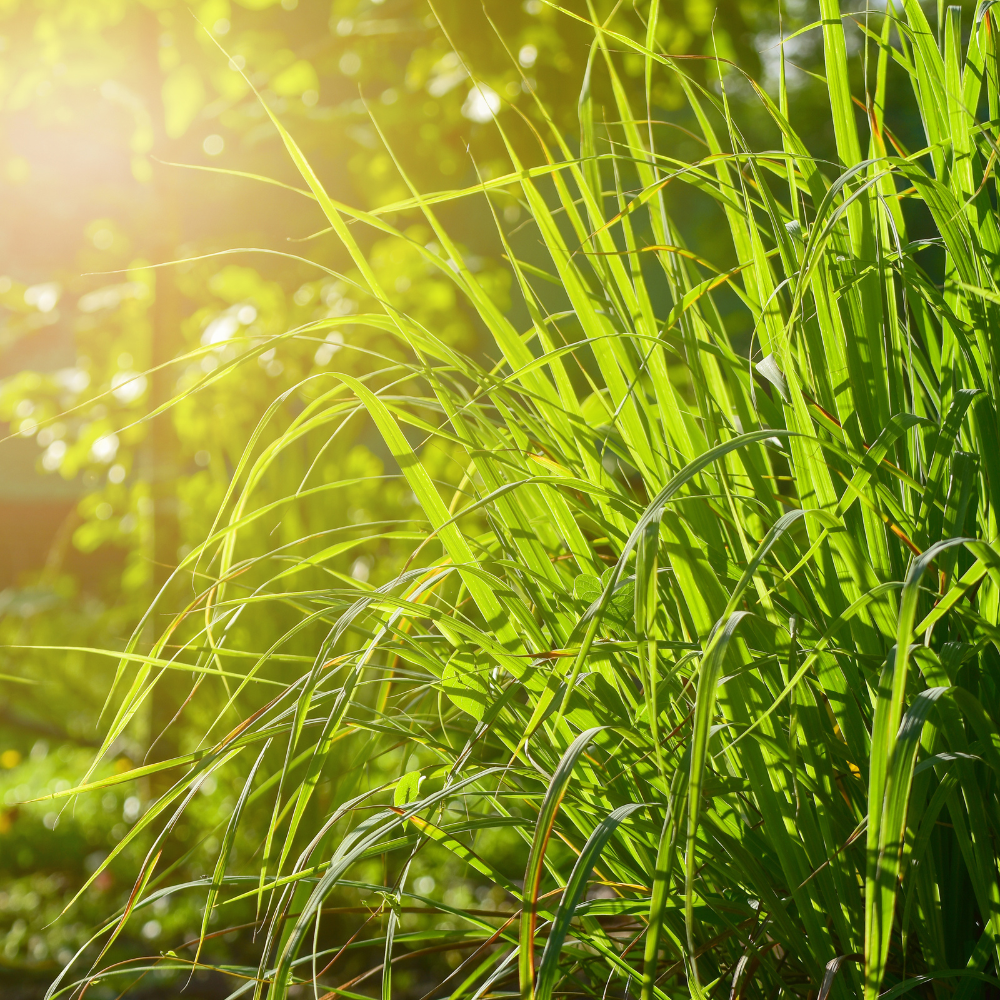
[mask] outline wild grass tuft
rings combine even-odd
[[[98,950],[149,900],[171,888],[172,836],[194,791],[212,773],[232,783],[231,809],[203,881],[171,889],[206,897],[199,942],[152,965],[185,970],[210,961],[212,935],[243,905],[256,927],[257,968],[228,968],[234,997],[404,995],[446,997],[816,997],[979,996],[1000,970],[1000,898],[995,841],[1000,828],[1000,548],[996,547],[1000,478],[996,21],[987,0],[970,20],[951,6],[933,28],[916,0],[861,18],[865,79],[852,90],[843,14],[834,0],[819,2],[836,156],[808,149],[795,130],[784,71],[776,98],[726,66],[721,87],[698,83],[691,62],[658,50],[658,2],[647,10],[644,42],[597,22],[580,101],[580,139],[537,133],[541,166],[525,163],[510,140],[511,173],[459,192],[412,198],[389,213],[366,215],[332,199],[276,116],[288,153],[349,256],[363,311],[324,324],[372,331],[392,346],[360,377],[329,372],[267,412],[237,469],[214,531],[174,574],[195,588],[178,612],[164,594],[128,647],[108,709],[107,750],[170,671],[193,671],[205,738],[186,757],[147,766],[171,780],[127,835],[149,840],[148,862],[125,911],[108,917]],[[350,421],[369,421],[422,511],[414,522],[373,527],[331,544],[322,531],[343,525],[350,483],[324,482],[308,466]],[[491,362],[478,362],[395,306],[358,241],[364,228],[406,242],[479,314]],[[438,205],[514,189],[547,259],[522,262],[498,224],[525,324],[514,325],[438,219]],[[681,89],[701,147],[696,158],[677,157],[677,132],[657,125],[650,87],[665,76]],[[732,240],[733,264],[711,264],[670,211],[697,198]],[[754,88],[781,148],[753,150],[731,110],[726,87]],[[910,86],[924,133],[909,150],[883,111],[887,86]],[[390,576],[334,573],[326,564],[351,545],[375,553],[406,550]],[[96,975],[125,984],[146,966],[105,969],[91,956],[62,975],[49,996],[65,995]],[[719,296],[738,296],[753,335],[737,338],[724,321]],[[385,220],[417,215],[432,239],[424,245]],[[622,79],[624,57],[644,67],[645,102]],[[258,502],[260,483],[285,482],[281,501]],[[281,522],[284,542],[271,546],[255,525]],[[505,137],[520,121],[505,109],[494,123]]]

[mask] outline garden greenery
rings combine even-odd
[[[149,775],[161,788],[107,862],[132,841],[149,845],[131,897],[53,984],[48,996],[71,995],[96,978],[121,990],[147,973],[187,975],[211,960],[211,940],[243,905],[254,933],[257,967],[224,967],[234,997],[421,995],[458,998],[583,996],[708,997],[979,995],[1000,969],[1000,893],[994,843],[1000,824],[1000,551],[996,546],[1000,477],[998,126],[996,26],[988,0],[971,17],[950,6],[933,27],[916,0],[850,21],[865,75],[852,86],[845,18],[834,0],[819,0],[835,152],[810,150],[797,135],[783,58],[776,99],[720,59],[715,85],[657,45],[658,2],[652,2],[643,43],[596,19],[579,102],[580,138],[538,133],[544,164],[526,167],[510,142],[511,171],[461,191],[421,193],[374,215],[333,200],[276,114],[269,112],[309,193],[353,259],[357,314],[314,321],[267,341],[270,350],[343,331],[343,351],[360,350],[356,330],[379,335],[362,375],[330,369],[274,400],[248,442],[210,535],[184,559],[122,655],[106,713],[105,752],[133,724],[164,677],[191,676],[190,713],[207,703],[201,742],[186,754],[58,793],[70,797]],[[357,241],[364,228],[407,245],[477,313],[487,345],[482,356],[463,352],[395,303]],[[324,480],[321,457],[361,421],[382,444],[402,518],[339,537],[354,481]],[[516,326],[439,221],[440,206],[488,196],[527,324]],[[103,956],[123,927],[171,892],[204,900],[202,926],[185,949],[106,968]],[[179,885],[170,877],[183,859],[171,839],[198,787],[218,777],[235,789],[205,878]],[[670,211],[699,198],[732,241],[733,262],[711,264]],[[775,130],[776,148],[753,149],[729,106],[731,88],[752,88]],[[515,195],[545,252],[545,266],[521,260],[508,243],[500,206]],[[663,75],[682,89],[697,136],[664,126],[647,95]],[[923,134],[914,146],[884,113],[887,87],[911,87]],[[352,575],[328,567],[344,551],[375,552],[390,542],[408,554],[388,578],[360,558]],[[718,302],[735,294],[751,318],[751,337],[730,335]],[[622,59],[642,62],[647,102],[622,83]],[[238,379],[243,354],[211,375]],[[407,158],[380,134],[404,181]],[[396,229],[390,220],[416,214],[423,229]],[[368,960],[357,976],[340,971],[359,952]],[[500,110],[493,125],[503,137],[513,111]],[[434,976],[412,977],[415,956]],[[259,526],[282,527],[280,545]]]

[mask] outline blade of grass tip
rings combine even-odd
[[[552,834],[559,808],[578,759],[593,739],[605,727],[595,727],[582,732],[567,749],[553,775],[540,808],[526,868],[523,893],[522,916],[519,934],[519,974],[521,1000],[534,1000],[534,954],[539,892],[547,845]]]
[[[275,178],[259,174],[227,168],[205,165],[184,163],[160,160],[155,157],[150,157],[163,165],[174,167],[254,180],[263,183],[279,187],[293,192],[315,201],[316,197],[311,191],[290,185]]]
[[[534,996],[536,1000],[550,1000],[558,974],[559,955],[577,906],[585,889],[593,868],[606,844],[621,822],[637,810],[646,807],[640,803],[630,803],[617,808],[605,817],[589,837],[574,866],[563,893],[550,929],[539,966]]]

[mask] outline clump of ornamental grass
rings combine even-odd
[[[1000,459],[996,24],[988,1],[970,19],[952,6],[932,28],[917,0],[862,19],[865,81],[852,92],[844,25],[836,0],[819,2],[836,156],[818,156],[792,128],[784,71],[776,100],[747,79],[781,146],[755,151],[738,126],[726,92],[657,46],[659,3],[646,9],[644,39],[597,23],[580,99],[580,139],[538,132],[541,165],[526,166],[510,140],[511,172],[466,190],[410,197],[393,218],[420,216],[434,239],[418,252],[479,313],[491,362],[476,362],[395,307],[357,242],[363,229],[407,240],[386,219],[333,201],[274,113],[289,156],[349,256],[365,310],[288,334],[300,338],[347,326],[395,337],[400,355],[359,378],[330,371],[282,424],[284,397],[260,420],[211,535],[176,571],[196,589],[145,654],[139,645],[166,610],[163,597],[123,654],[104,749],[129,727],[156,684],[179,669],[199,684],[191,704],[216,704],[192,753],[145,767],[165,784],[126,837],[150,844],[134,893],[48,993],[70,995],[95,978],[124,991],[151,969],[184,977],[212,964],[212,939],[245,907],[259,964],[224,968],[234,997],[488,996],[813,997],[979,996],[998,971],[1000,889],[994,846],[1000,818],[1000,551],[996,546]],[[307,497],[323,496],[329,526],[341,525],[351,484],[296,481],[264,506],[254,492],[295,448],[319,455],[350,421],[371,423],[423,513],[391,536],[408,554],[387,579],[328,569],[345,546],[383,542],[384,527],[329,546],[308,536],[272,549],[244,541],[252,524],[290,518]],[[488,294],[437,217],[438,204],[486,195],[494,208],[513,190],[528,215],[546,262],[523,262],[497,226],[528,324],[516,327]],[[205,917],[185,948],[110,968],[104,956],[119,929],[169,892],[199,894]],[[176,886],[171,838],[193,793],[211,774],[229,783],[231,802],[203,880]],[[731,239],[735,266],[712,265],[670,216],[684,197],[702,198]],[[650,90],[663,77],[682,91],[702,147],[696,158],[675,159],[676,131],[660,130]],[[907,149],[884,114],[888,82],[910,86],[923,130],[920,148]],[[735,342],[717,301],[738,295],[753,334]],[[643,60],[645,97],[623,81],[622,56]],[[494,124],[505,137],[517,118],[503,109]]]

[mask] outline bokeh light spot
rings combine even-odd
[[[500,109],[501,103],[499,95],[491,88],[481,83],[471,88],[462,109],[463,116],[474,122],[481,123],[490,122]]]
[[[339,68],[344,75],[353,76],[357,74],[361,68],[361,58],[355,52],[348,52],[343,55],[339,61]]]

